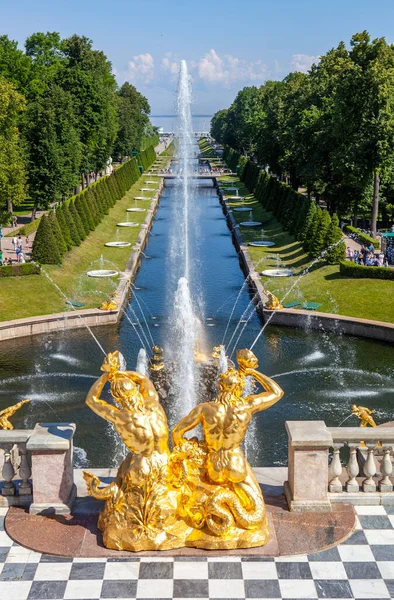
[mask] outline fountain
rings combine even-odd
[[[139,351],[137,358],[136,371],[140,373],[142,375],[149,377],[149,363],[147,353],[145,349],[141,348]]]
[[[141,225],[141,224],[137,222],[133,222],[126,221],[122,222],[117,223],[117,226],[120,227],[137,227]]]
[[[146,209],[144,208],[133,207],[131,208],[127,208],[126,211],[129,212],[146,212]]]

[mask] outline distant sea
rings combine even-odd
[[[176,115],[151,115],[150,118],[152,125],[158,127],[163,127],[165,133],[171,133],[175,131],[176,127]],[[210,132],[210,123],[213,115],[193,115],[192,120],[193,130],[196,132]]]

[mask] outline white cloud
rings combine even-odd
[[[179,68],[179,61],[175,60],[171,52],[169,52],[165,54],[166,55],[162,58],[161,65],[162,69],[166,72],[169,72],[172,80],[176,78],[178,74]]]
[[[134,83],[139,82],[146,84],[152,81],[154,74],[154,61],[152,55],[148,53],[144,54],[134,55],[132,60],[128,64],[128,71],[127,75],[130,80]]]
[[[203,80],[209,83],[216,83],[227,87],[236,82],[246,82],[263,81],[267,72],[267,66],[261,61],[247,61],[228,55],[219,56],[213,48],[203,56],[197,63],[197,69],[199,77]]]
[[[319,56],[308,55],[304,54],[294,54],[292,58],[291,65],[292,70],[298,71],[304,73],[308,72],[313,64],[319,62]]]

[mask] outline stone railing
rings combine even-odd
[[[285,493],[290,510],[299,511],[330,511],[332,503],[340,502],[356,504],[394,504],[394,496],[392,475],[393,469],[394,427],[388,426],[373,428],[347,427],[328,428],[323,421],[298,421],[285,423],[289,439],[289,461],[288,480],[285,484]]]
[[[2,475],[3,479],[0,483],[0,506],[29,506],[30,513],[68,513],[75,496],[75,487],[73,479],[73,437],[76,425],[67,423],[49,423],[47,424],[37,424],[33,430],[22,430],[0,431],[0,462],[2,460]]]

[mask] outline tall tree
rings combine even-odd
[[[26,198],[26,174],[24,162],[22,156],[19,132],[17,125],[17,120],[20,114],[25,108],[25,100],[23,96],[17,92],[13,84],[6,81],[0,76],[0,210],[5,211],[12,212],[13,206],[21,203]]]
[[[117,115],[119,126],[114,146],[114,157],[120,160],[126,156],[131,156],[132,151],[139,150],[141,140],[144,135],[146,126],[149,122],[150,107],[146,98],[136,90],[134,86],[126,81],[122,86],[117,94],[118,96]]]

